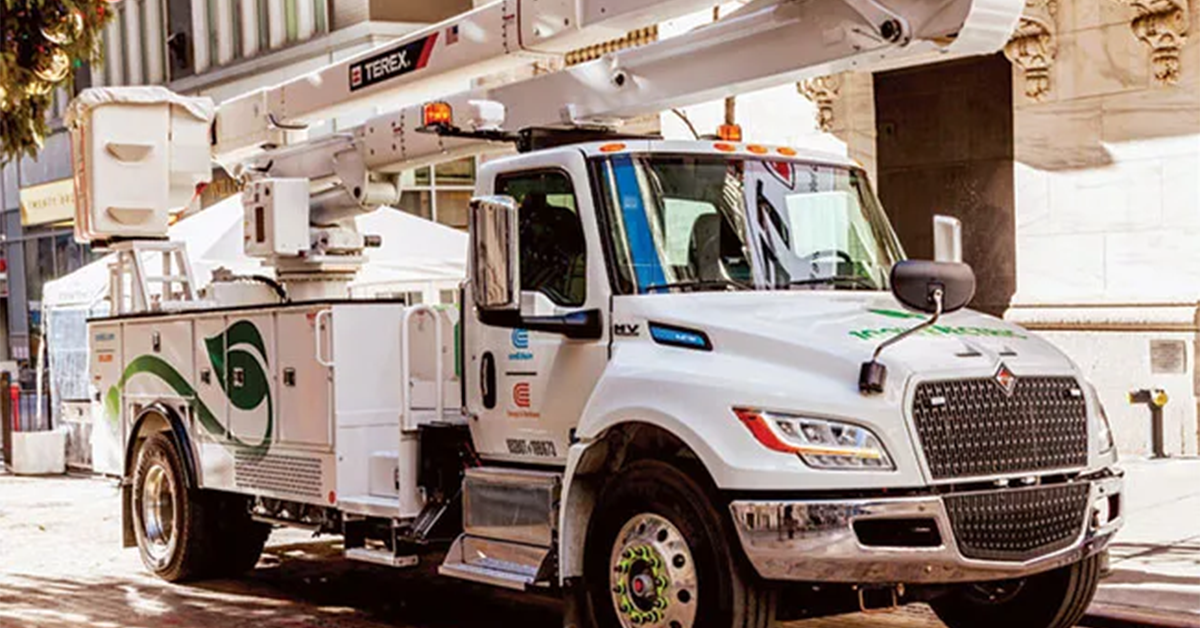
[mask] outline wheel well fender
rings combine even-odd
[[[185,482],[188,488],[198,488],[199,484],[198,468],[192,443],[185,423],[180,413],[166,403],[157,402],[140,408],[132,425],[125,453],[125,476],[127,481],[132,481],[132,474],[136,464],[137,455],[143,441],[156,433],[167,432],[171,434],[184,466],[183,470]]]
[[[633,461],[649,458],[669,461],[683,468],[708,488],[715,490],[715,484],[697,453],[685,440],[672,431],[661,425],[643,420],[632,419],[610,425],[595,439],[571,447],[566,468],[559,525],[559,549],[560,579],[565,583],[566,579],[582,577],[586,542],[593,514],[605,481]]]

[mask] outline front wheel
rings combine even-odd
[[[638,461],[616,476],[602,490],[589,532],[585,571],[589,602],[598,628],[764,628],[774,623],[774,594],[748,569],[730,542],[728,519],[717,510],[708,491],[674,466],[658,461]]]
[[[1074,564],[1021,580],[963,585],[931,603],[938,617],[950,628],[1068,628],[1075,625],[1083,617],[1097,589],[1101,572],[1101,556],[1095,555]]]

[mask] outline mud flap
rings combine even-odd
[[[122,481],[121,492],[121,496],[122,506],[121,510],[122,540],[122,548],[136,547],[137,543],[132,513],[132,487],[129,480]]]

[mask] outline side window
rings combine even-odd
[[[574,307],[583,306],[586,294],[586,249],[581,220],[578,214],[571,181],[565,173],[558,171],[537,171],[504,175],[497,178],[496,193],[513,197],[518,204],[520,251],[520,278],[522,291],[541,291],[556,304]]]

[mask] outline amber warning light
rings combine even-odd
[[[721,140],[728,142],[741,142],[743,135],[740,125],[732,124],[722,124],[718,130],[718,135]]]
[[[432,102],[424,105],[423,116],[423,121],[425,126],[451,126],[453,121],[453,112],[451,107],[448,103],[442,102]]]

